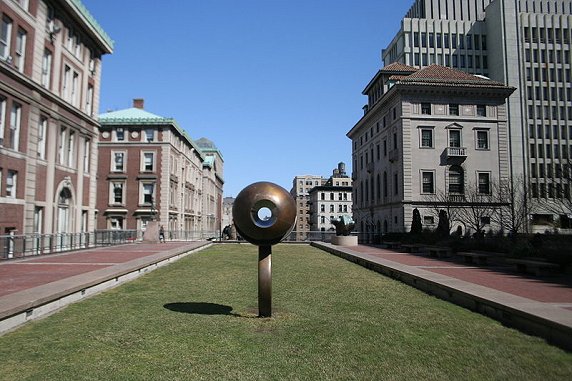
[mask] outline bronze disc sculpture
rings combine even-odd
[[[292,231],[296,221],[296,204],[291,195],[283,188],[271,182],[256,182],[243,189],[235,199],[232,213],[237,232],[247,241],[259,247],[258,278],[258,293],[259,317],[270,317],[272,313],[271,302],[271,246],[280,242]]]

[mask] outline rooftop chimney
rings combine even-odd
[[[140,109],[144,109],[144,99],[140,98],[135,98],[137,99],[133,99],[133,107],[136,108]]]

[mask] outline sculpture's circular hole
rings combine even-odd
[[[259,209],[257,214],[259,219],[262,221],[266,221],[272,218],[272,211],[267,207],[263,207]]]
[[[268,228],[272,226],[277,220],[277,210],[276,205],[272,202],[268,200],[259,200],[254,206],[251,213],[253,221],[255,225],[261,228]]]

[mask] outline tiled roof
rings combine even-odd
[[[432,65],[420,69],[410,75],[400,79],[400,83],[414,84],[443,84],[467,86],[505,87],[505,84],[480,76],[470,74],[451,68],[438,65]]]
[[[397,62],[395,62],[381,68],[380,71],[383,72],[398,72],[409,73],[413,73],[419,70],[417,68]]]

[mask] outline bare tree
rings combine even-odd
[[[477,235],[482,235],[484,227],[490,223],[499,209],[503,205],[495,201],[490,188],[490,183],[487,190],[476,184],[466,184],[464,190],[464,197],[465,201],[458,206],[458,218],[469,228],[477,233]]]
[[[533,204],[526,179],[521,175],[510,180],[508,179],[493,183],[492,188],[493,199],[497,205],[497,210],[491,217],[495,224],[499,225],[503,231],[507,231],[512,234],[521,233],[527,233],[529,229],[528,219],[533,209]]]
[[[462,203],[458,196],[450,196],[446,190],[438,190],[437,192],[423,197],[425,204],[424,206],[430,209],[433,216],[437,219],[439,218],[439,214],[442,210],[446,212],[448,218],[447,223],[448,223],[447,230],[450,234],[453,225],[457,222],[462,222],[459,217],[459,207]]]
[[[501,211],[499,209],[508,207],[510,201],[497,199],[493,195],[493,184],[488,184],[484,187],[477,184],[465,184],[462,194],[451,194],[444,190],[439,191],[432,195],[427,195],[424,199],[428,207],[431,208],[434,215],[438,216],[440,210],[445,210],[449,219],[449,232],[456,223],[462,224],[467,228],[474,231],[478,234],[482,234],[485,226],[498,221],[497,214]]]

